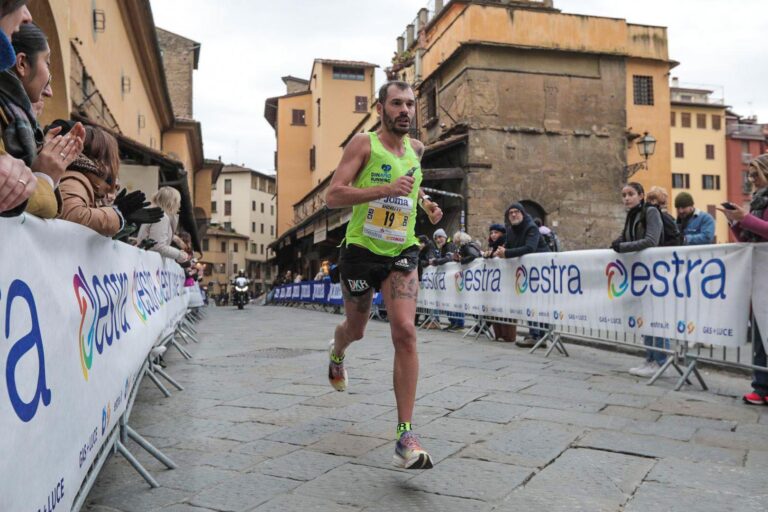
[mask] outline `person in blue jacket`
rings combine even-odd
[[[695,208],[693,197],[687,192],[680,192],[675,199],[675,207],[677,211],[677,223],[680,231],[683,235],[685,245],[702,245],[715,243],[715,219],[708,213]]]

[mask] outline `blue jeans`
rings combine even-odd
[[[760,332],[756,321],[753,321],[753,327],[755,331],[755,335],[753,337],[753,364],[759,366],[766,367],[766,353]],[[753,374],[752,386],[756,393],[760,394],[762,396],[768,396],[768,373],[755,371]]]
[[[643,336],[645,346],[649,346],[659,348],[670,349],[670,340],[667,338],[647,336]],[[666,361],[668,355],[662,352],[647,350],[646,353],[646,361],[650,363],[654,361],[660,365],[663,365]]]
[[[449,319],[450,325],[454,325],[458,327],[463,328],[464,326],[464,314],[462,313],[449,313]]]

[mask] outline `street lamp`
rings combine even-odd
[[[655,151],[656,139],[647,132],[644,132],[644,136],[637,142],[637,147],[640,154],[647,162],[648,157],[653,155]]]

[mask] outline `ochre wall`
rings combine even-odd
[[[312,95],[308,94],[278,99],[278,109],[277,150],[278,154],[277,171],[277,188],[278,192],[277,215],[277,231],[278,237],[293,226],[293,205],[311,190],[312,184],[309,168],[309,150],[312,145],[312,125],[314,121]],[[306,126],[291,125],[293,109],[303,109],[306,113]]]

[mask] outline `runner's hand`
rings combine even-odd
[[[401,176],[393,183],[389,184],[389,189],[388,196],[392,197],[405,196],[409,195],[413,189],[415,181],[413,177],[409,176]]]
[[[440,207],[434,202],[429,201],[426,205],[428,217],[429,217],[430,221],[433,225],[437,224],[442,219],[443,213]]]

